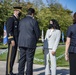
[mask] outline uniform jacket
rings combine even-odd
[[[14,40],[17,44],[18,40],[18,31],[19,33],[18,29],[19,21],[14,15],[8,19],[6,23],[7,37],[8,35],[8,42],[11,42],[9,41]]]
[[[34,19],[32,19],[34,18],[29,15],[28,15],[20,21],[19,26],[19,37],[18,42],[19,48],[21,46],[22,47],[35,48],[36,46],[36,44],[40,36],[40,30],[38,24],[38,22]]]
[[[45,37],[43,49],[45,50],[46,49],[50,49],[56,51],[57,47],[58,46],[61,34],[61,31],[56,29],[55,28],[52,32],[51,29],[48,29],[46,33],[46,36]]]

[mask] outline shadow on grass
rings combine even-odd
[[[40,68],[35,69],[32,71],[36,72],[41,71],[45,69],[45,67],[42,67]]]
[[[57,69],[57,74],[55,75],[69,75],[69,70],[67,69]],[[37,75],[45,75],[45,71],[44,73],[45,67],[40,67],[42,68],[38,68],[33,70],[34,72],[38,72],[40,73]],[[40,71],[41,72],[39,72],[39,71]]]

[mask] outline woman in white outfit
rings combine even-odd
[[[56,75],[56,50],[59,43],[60,37],[61,36],[61,31],[60,31],[60,28],[58,22],[55,19],[53,19],[50,21],[49,29],[47,30],[47,32],[46,32],[46,36],[45,35],[44,46],[43,45],[44,59],[45,59],[45,75],[50,75],[50,63],[51,63],[51,75]],[[49,63],[49,60],[50,60],[50,63]],[[49,59],[49,58],[51,58]]]

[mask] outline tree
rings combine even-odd
[[[69,25],[70,26],[72,23],[72,16],[71,13],[73,12],[67,9],[64,9],[61,4],[57,3],[54,4],[52,4],[48,7],[45,7],[41,9],[39,13],[37,14],[37,18],[39,22],[40,28],[42,29],[43,28],[46,32],[47,27],[48,29],[49,21],[52,19],[56,19],[59,23],[61,28],[61,32],[62,30],[66,35],[66,31]]]
[[[11,4],[7,3],[9,2],[3,2],[5,3],[0,3],[0,38],[2,34],[3,36],[3,31],[4,21],[5,23],[7,19],[12,13],[11,7],[12,9]]]
[[[4,3],[0,3],[0,34],[2,37],[3,33],[3,28],[4,22],[7,22],[5,21],[9,18],[8,17],[12,15],[13,11],[13,6],[18,5],[23,6],[22,7],[22,14],[21,18],[24,18],[22,17],[26,16],[27,9],[31,7],[33,7],[36,11],[35,19],[36,18],[37,19],[41,30],[44,29],[45,33],[48,27],[49,23],[49,21],[52,19],[56,19],[59,23],[61,28],[61,32],[62,30],[65,34],[68,27],[69,26],[72,24],[72,14],[71,16],[72,11],[69,10],[62,7],[62,5],[56,2],[49,5],[50,6],[45,6],[42,2],[42,0],[34,0],[36,1],[32,3],[28,2],[24,2],[20,0],[22,2],[19,2],[19,5],[18,2],[12,2],[12,0],[7,0],[9,1],[4,1]]]
[[[41,6],[45,6],[44,5],[42,0],[34,0],[31,2],[35,5],[33,6],[36,7],[40,9],[41,8],[43,7]]]

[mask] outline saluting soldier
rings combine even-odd
[[[13,16],[8,19],[6,23],[7,32],[8,40],[8,52],[7,57],[6,70],[6,75],[15,75],[17,74],[13,74],[13,67],[16,55],[17,51],[18,35],[19,31],[18,32],[19,18],[21,14],[21,8],[23,7],[12,7],[14,8],[14,12]]]

